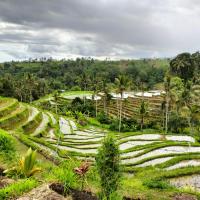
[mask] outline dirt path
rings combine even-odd
[[[40,186],[36,188],[35,188],[28,193],[17,199],[18,200],[69,200],[69,198],[65,198],[57,193],[51,190],[47,184],[44,184]]]

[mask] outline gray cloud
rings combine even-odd
[[[29,57],[50,56],[58,58],[66,57],[87,56],[92,56],[102,58],[107,57],[116,58],[130,58],[164,56],[171,56],[183,51],[197,51],[200,45],[200,23],[199,19],[200,15],[200,2],[196,0],[144,0],[140,1],[136,0],[43,0],[0,0],[0,61],[12,58],[16,59]]]

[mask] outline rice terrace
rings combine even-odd
[[[200,41],[198,31],[191,24],[195,23],[199,27],[198,3],[194,4],[194,0],[174,1],[167,0],[154,2],[146,0],[140,2],[124,0],[70,1],[57,0],[45,1],[31,1],[20,0],[18,5],[15,0],[0,1],[0,138],[0,200],[141,200],[200,200],[200,62],[199,43],[188,40]],[[186,30],[185,26],[189,27],[190,31]],[[179,22],[185,20],[184,24]]]

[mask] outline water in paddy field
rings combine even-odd
[[[188,187],[198,191],[199,193],[200,191],[200,175],[198,174],[194,175],[179,177],[170,179],[170,183],[175,186],[179,188],[183,188]]]

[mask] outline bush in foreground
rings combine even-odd
[[[96,162],[98,171],[100,178],[100,182],[102,191],[102,195],[101,198],[109,200],[113,194],[117,191],[120,181],[121,174],[120,171],[120,154],[118,145],[116,144],[114,139],[113,136],[109,135],[105,138],[101,148],[98,151],[98,153],[96,157]]]
[[[36,173],[41,170],[40,168],[36,167],[35,168],[36,160],[36,151],[32,151],[31,147],[27,152],[25,156],[20,159],[17,166],[11,168],[4,171],[4,173],[5,173],[10,176],[16,176],[23,177],[28,177],[32,176]]]
[[[15,150],[14,141],[12,137],[13,136],[11,136],[6,132],[0,129],[0,152],[8,153]]]

